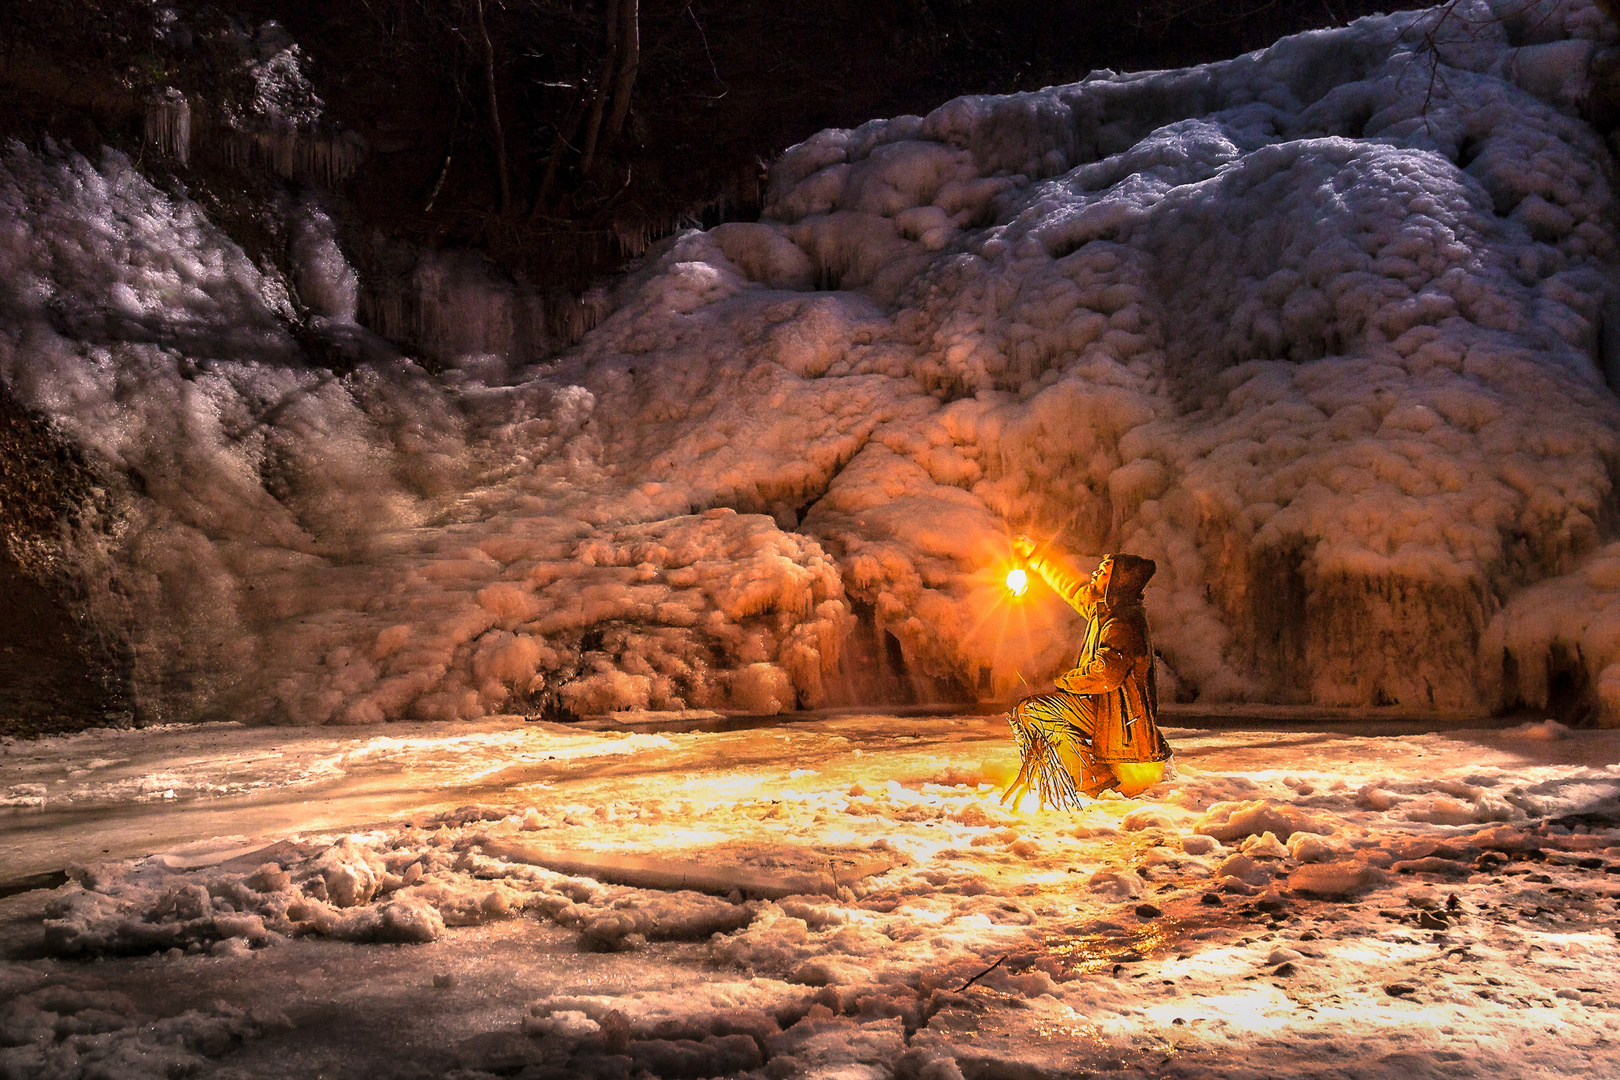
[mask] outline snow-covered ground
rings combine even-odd
[[[1553,724],[1424,734],[1170,728],[1177,774],[1138,800],[1103,799],[1074,814],[997,804],[1016,757],[1000,717],[854,714],[745,730],[588,731],[514,720],[348,732],[173,728],[4,744],[0,861],[9,876],[73,864],[69,883],[0,900],[0,1076],[547,1076],[1020,1078],[1082,1075],[1260,1077],[1607,1076],[1619,1071],[1620,732],[1570,732]]]
[[[1620,724],[1620,562],[1612,478],[1620,468],[1616,275],[1614,159],[1581,110],[1618,30],[1590,0],[1464,0],[1286,39],[1249,56],[1183,71],[1111,74],[1023,95],[957,98],[932,111],[814,135],[773,164],[763,218],[670,237],[602,301],[606,320],[562,358],[471,352],[433,373],[357,324],[358,281],[317,191],[261,211],[287,237],[291,274],[255,262],[180,190],[164,192],[121,154],[11,145],[0,164],[0,380],[101,466],[107,487],[57,567],[84,598],[84,618],[130,644],[134,692],[148,720],[220,717],[314,724],[693,707],[769,712],[830,704],[1009,698],[1069,662],[1074,616],[1048,595],[1010,609],[997,585],[1011,532],[1026,531],[1083,557],[1130,549],[1160,563],[1148,596],[1168,697],[1482,711],[1568,698]],[[448,260],[430,317],[493,341],[512,314],[457,274]],[[310,363],[299,334],[349,359],[339,372]]]

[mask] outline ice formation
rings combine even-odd
[[[1301,35],[1236,60],[1182,71],[1116,75],[1009,97],[961,97],[931,112],[817,134],[774,163],[763,219],[672,237],[617,287],[614,314],[559,361],[526,364],[482,300],[457,316],[450,262],[434,333],[473,346],[434,377],[355,324],[353,279],[315,204],[296,240],[294,282],[255,265],[186,199],[160,193],[120,156],[11,149],[0,173],[0,292],[7,314],[0,368],[11,392],[91,450],[123,493],[119,518],[80,542],[81,577],[98,619],[133,629],[136,681],[154,715],[236,714],[314,723],[535,711],[726,706],[768,712],[874,694],[1012,697],[1068,662],[1073,616],[1049,597],[1006,603],[1007,534],[1026,530],[1081,554],[1130,549],[1160,562],[1147,599],[1167,677],[1181,697],[1480,710],[1571,695],[1620,721],[1620,624],[1609,618],[1619,411],[1614,394],[1614,166],[1600,136],[1578,116],[1592,58],[1616,32],[1590,3],[1542,3],[1534,20],[1498,18],[1478,0]],[[297,319],[341,340],[354,367],[340,375],[308,365],[288,327]]]

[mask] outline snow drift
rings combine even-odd
[[[1614,475],[1620,459],[1619,353],[1605,313],[1614,311],[1614,159],[1578,110],[1616,31],[1591,5],[1571,0],[1509,19],[1477,1],[1302,35],[1229,62],[1180,71],[1092,77],[1030,94],[955,99],[932,112],[817,134],[774,163],[763,219],[670,238],[616,289],[614,314],[561,360],[471,352],[434,376],[355,323],[355,280],[317,203],[296,210],[294,281],[255,265],[189,200],[160,192],[120,155],[11,148],[0,171],[0,370],[10,391],[92,452],[123,497],[116,517],[75,541],[89,611],[133,634],[137,686],[154,715],[229,713],[307,723],[479,716],[490,712],[727,706],[767,712],[867,695],[1012,696],[1066,665],[1076,633],[1070,613],[1049,596],[1009,607],[997,583],[1015,530],[1084,554],[1126,549],[1160,562],[1146,602],[1180,697],[1472,710],[1572,698],[1620,722],[1620,625],[1613,620]],[[289,327],[300,321],[356,359],[341,375],[309,365]]]

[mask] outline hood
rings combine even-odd
[[[1104,601],[1111,606],[1140,603],[1143,589],[1156,571],[1156,564],[1153,560],[1123,553],[1116,553],[1112,556],[1113,566]]]

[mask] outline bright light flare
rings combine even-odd
[[[1028,580],[1026,572],[1021,568],[1015,567],[1008,571],[1005,581],[1005,587],[1014,598],[1024,596],[1028,588]]]

